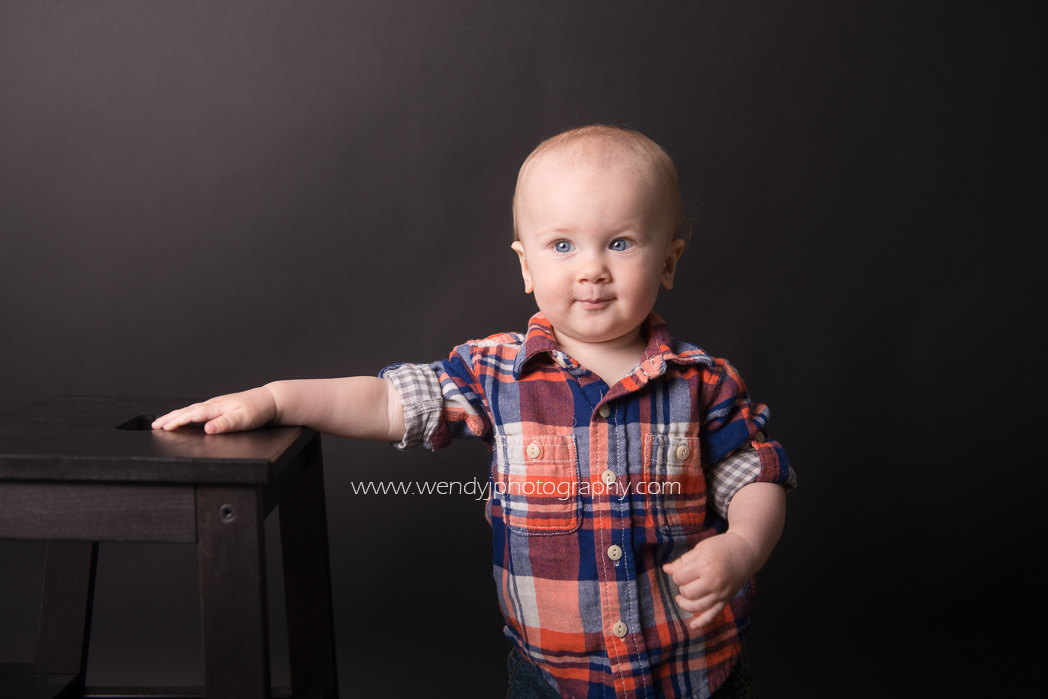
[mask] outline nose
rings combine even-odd
[[[610,271],[606,262],[605,256],[598,251],[591,251],[578,256],[578,265],[576,271],[577,281],[581,283],[604,283],[610,281]]]

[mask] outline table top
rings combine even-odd
[[[169,433],[150,429],[152,418],[193,402],[185,399],[112,397],[60,396],[0,415],[0,480],[142,482],[261,484],[272,483],[316,433],[302,427],[279,427],[220,435],[206,435],[200,426],[189,426]]]

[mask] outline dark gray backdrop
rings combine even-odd
[[[462,339],[522,327],[532,310],[511,251],[509,204],[517,166],[536,142],[562,128],[595,121],[633,125],[663,144],[676,159],[697,226],[674,289],[658,303],[675,334],[732,359],[773,415],[771,426],[799,471],[801,486],[789,499],[788,531],[760,579],[752,645],[761,686],[769,697],[916,696],[921,689],[1032,684],[1032,651],[1011,634],[1034,619],[1031,601],[1045,580],[1028,569],[1037,530],[1031,509],[1040,478],[1038,387],[1031,383],[1032,332],[1043,325],[1042,243],[1034,238],[1035,194],[1044,184],[1036,25],[1020,3],[888,2],[202,2],[4,2],[0,2],[0,318],[1,410],[57,394],[169,395],[201,398],[282,378],[374,373],[388,362],[436,360]],[[324,440],[342,696],[500,696],[505,648],[489,573],[483,506],[467,497],[354,496],[354,480],[465,480],[486,475],[484,447],[469,443],[436,455],[328,438]],[[194,551],[187,546],[102,545],[90,683],[197,682],[200,676]],[[31,658],[42,565],[42,546],[0,541],[0,661]],[[276,643],[273,673],[286,678],[286,650]]]

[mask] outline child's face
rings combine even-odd
[[[541,156],[531,163],[517,192],[517,228],[519,240],[511,245],[519,255],[526,292],[534,292],[538,307],[553,326],[558,342],[621,343],[636,341],[640,326],[653,308],[660,286],[670,288],[684,241],[673,239],[673,226],[650,172],[629,159],[608,163],[580,157],[573,162],[555,152]]]

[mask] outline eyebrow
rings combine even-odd
[[[557,226],[535,231],[534,235],[538,237],[547,237],[561,235],[577,234],[577,229],[566,226]],[[639,225],[635,222],[631,222],[630,224],[622,226],[613,230],[610,234],[612,238],[627,234],[640,235],[646,234],[647,230],[644,226]]]

